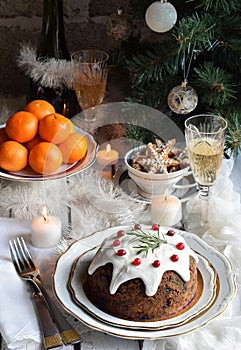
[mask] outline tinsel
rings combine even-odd
[[[71,61],[69,61],[62,59],[48,58],[43,60],[38,60],[36,54],[36,50],[33,48],[25,44],[22,44],[20,51],[19,57],[17,59],[17,64],[24,72],[24,73],[34,81],[39,83],[45,87],[49,87],[54,89],[59,88],[66,86],[70,89],[72,88],[72,76]]]
[[[133,224],[141,219],[146,212],[146,205],[132,201],[128,195],[119,188],[114,186],[113,182],[100,176],[94,169],[89,169],[81,173],[66,179],[31,182],[17,182],[4,180],[0,182],[0,189],[1,193],[0,202],[0,216],[5,217],[10,216],[27,220],[31,220],[35,217],[41,215],[43,206],[47,206],[50,215],[55,215],[61,218],[63,227],[63,238],[62,245],[64,246],[66,241],[76,240],[92,233],[112,226]]]

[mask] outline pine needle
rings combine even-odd
[[[138,245],[134,246],[134,248],[138,249],[137,255],[138,254],[144,253],[147,257],[149,251],[151,250],[152,252],[162,244],[166,244],[168,243],[163,234],[164,233],[160,233],[160,227],[158,227],[158,229],[157,233],[146,232],[141,229],[136,229],[134,228],[128,232],[127,233],[127,234],[135,237],[130,241],[134,243],[138,241]]]

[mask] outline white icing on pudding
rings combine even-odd
[[[105,239],[102,244],[90,265],[88,271],[91,276],[96,269],[109,263],[112,263],[113,267],[112,279],[110,285],[110,294],[115,294],[119,286],[126,281],[137,278],[141,278],[145,285],[145,291],[147,296],[153,296],[157,291],[163,275],[167,271],[175,271],[186,282],[190,280],[190,274],[189,265],[191,256],[198,262],[198,258],[194,251],[190,249],[185,240],[181,235],[171,229],[171,236],[169,231],[159,227],[159,231],[153,230],[151,226],[149,230],[145,230],[146,234],[158,235],[162,241],[156,249],[149,249],[147,253],[143,251],[139,253],[141,245],[143,248],[143,241],[135,235],[128,234],[128,232],[145,232],[141,230],[131,228],[124,231],[120,230],[108,238]]]

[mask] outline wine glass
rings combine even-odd
[[[211,188],[219,173],[222,162],[225,139],[225,132],[227,125],[226,120],[218,115],[200,114],[188,118],[185,122],[185,132],[186,144],[193,175],[197,183],[198,195],[188,202],[186,207],[188,215],[185,221],[185,228],[191,231],[195,229],[195,233],[204,233],[208,225],[208,221],[207,217],[208,213],[208,200],[211,192]]]
[[[72,54],[71,58],[73,67],[73,80],[74,88],[77,98],[79,104],[82,110],[92,109],[96,106],[102,103],[104,98],[106,88],[107,76],[108,74],[107,63],[109,56],[106,52],[99,50],[80,50]],[[90,110],[84,114],[85,120],[88,121],[94,121],[95,119],[94,111]]]

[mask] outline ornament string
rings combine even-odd
[[[192,62],[194,55],[196,43],[196,41],[193,46],[193,49],[192,49],[190,58],[187,69],[186,68],[186,51],[184,48],[183,59],[183,83],[186,85],[188,81],[188,77],[190,70]]]

